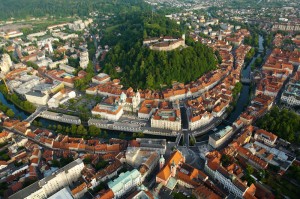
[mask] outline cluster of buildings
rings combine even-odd
[[[290,106],[299,106],[300,104],[300,74],[299,67],[295,74],[291,77],[283,92],[281,96],[281,102],[282,102]]]
[[[294,32],[299,31],[299,23],[300,25],[299,16],[299,3],[296,1],[282,2],[280,3],[284,3],[280,6],[273,6],[278,2],[269,0],[270,1],[263,1],[258,4],[258,7],[255,8],[248,4],[243,5],[243,7],[235,7],[229,6],[225,1],[222,5],[216,5],[223,8],[214,12],[214,16],[219,18],[223,18],[229,20],[236,21],[242,23],[246,23],[257,24],[263,29],[267,31],[276,31],[278,30]]]
[[[129,112],[137,113],[139,119],[151,120],[151,127],[156,128],[161,128],[176,131],[181,130],[181,118],[179,105],[177,101],[192,98],[199,97],[196,99],[188,100],[185,106],[188,110],[189,124],[189,129],[193,130],[211,122],[215,117],[219,118],[224,114],[230,103],[233,99],[232,94],[232,90],[240,78],[240,72],[243,66],[245,57],[251,48],[250,46],[239,45],[235,52],[235,58],[232,53],[232,47],[228,42],[217,39],[210,43],[211,47],[219,51],[222,62],[217,70],[209,72],[193,82],[187,84],[177,83],[173,84],[172,88],[159,92],[148,90],[139,90],[135,93],[132,88],[126,90],[122,89],[123,86],[119,84],[120,80],[117,79],[111,80],[107,74],[102,73],[92,78],[92,82],[98,85],[87,88],[85,93],[95,95],[97,94],[105,97],[102,102],[96,105],[92,110],[93,115],[105,120],[118,121],[124,113]],[[241,29],[234,36],[242,40],[249,35],[249,31]],[[155,41],[146,40],[150,44]],[[236,59],[235,66],[233,60]]]
[[[59,135],[55,136],[47,130],[37,129],[33,130],[30,128],[30,124],[25,122],[21,122],[17,120],[6,120],[3,122],[3,126],[9,129],[13,129],[18,132],[26,136],[30,139],[41,144],[46,147],[55,150],[68,150],[81,151],[95,153],[101,153],[118,152],[124,149],[123,143],[115,143],[111,140],[110,144],[101,143],[99,140],[86,140],[82,138],[75,138],[59,134]]]
[[[262,185],[258,182],[250,184],[247,180],[245,170],[248,165],[250,165],[256,170],[266,170],[269,164],[279,168],[279,172],[278,173],[282,175],[293,163],[295,156],[291,154],[285,148],[278,149],[277,145],[278,144],[277,136],[262,129],[257,128],[250,125],[246,125],[242,129],[240,133],[223,149],[221,151],[213,150],[206,155],[205,166],[205,170],[207,174],[221,184],[232,194],[240,198],[260,198],[258,193],[256,193],[256,188]]]
[[[298,68],[298,67],[300,63],[300,53],[296,51],[284,51],[280,49],[276,48],[275,48],[270,55],[265,63],[262,68],[262,76],[261,78],[257,77],[258,81],[259,81],[257,87],[256,91],[256,95],[261,94],[266,95],[272,97],[276,97],[283,84],[286,79],[292,75],[294,68]]]
[[[184,187],[189,188],[193,190],[193,194],[198,198],[222,198],[226,197],[225,193],[222,191],[211,182],[206,174],[199,170],[186,163],[185,162],[185,158],[183,154],[179,151],[174,151],[171,155],[167,161],[161,159],[159,163],[160,169],[159,173],[156,176],[156,182],[160,184],[156,188],[157,193],[163,187],[170,189],[168,190],[173,190],[177,184]]]
[[[87,44],[82,39],[90,37],[87,27],[93,23],[92,19],[86,20],[78,20],[71,23],[67,23],[50,26],[46,29],[49,31],[42,31],[30,34],[25,38],[20,35],[16,38],[12,38],[10,43],[4,47],[7,52],[15,54],[20,61],[19,63],[13,63],[9,54],[3,54],[0,63],[1,77],[5,79],[8,90],[12,93],[16,93],[24,99],[36,105],[47,105],[48,101],[51,107],[56,108],[61,104],[74,97],[74,91],[67,98],[58,93],[63,87],[68,87],[73,88],[75,80],[80,80],[86,77],[87,73],[84,71],[89,64],[89,55],[87,49]],[[64,33],[68,28],[68,32],[81,31],[80,36],[74,33]],[[68,64],[71,58],[73,64]],[[74,65],[74,59],[76,61],[78,66]],[[83,70],[78,70],[80,68]]]
[[[218,49],[221,57],[223,61],[221,65],[222,68],[218,74],[219,75],[216,79],[222,80],[219,84],[212,89],[206,92],[199,97],[191,100],[187,100],[185,105],[187,109],[187,113],[189,118],[189,129],[194,130],[200,127],[208,124],[214,120],[214,118],[219,118],[225,114],[227,109],[230,105],[233,100],[232,90],[239,81],[240,77],[240,73],[243,67],[245,57],[251,48],[250,46],[240,45],[235,51],[235,66],[233,60],[233,56],[231,52],[226,50],[221,50],[221,49],[227,45],[221,41],[216,41],[214,47]]]
[[[22,36],[24,34],[21,32],[16,30],[12,30],[14,31],[2,32],[0,33],[0,37],[2,37],[6,39],[9,39]]]
[[[102,190],[94,195],[95,198],[120,198],[127,194],[134,192],[134,195],[141,195],[145,194],[153,197],[152,193],[146,190],[140,191],[136,188],[142,186],[142,182],[157,168],[159,164],[163,164],[167,143],[165,139],[155,139],[139,138],[128,142],[124,140],[114,139],[110,139],[108,143],[104,143],[98,139],[88,140],[66,136],[60,134],[56,135],[49,131],[44,129],[31,128],[28,123],[16,121],[9,119],[2,114],[4,128],[13,129],[14,133],[9,130],[3,130],[0,134],[0,141],[8,154],[8,159],[0,162],[1,175],[2,179],[7,182],[8,187],[3,190],[5,197],[12,198],[82,198],[85,194],[89,194],[87,189],[93,189],[102,183],[107,183],[106,190]],[[124,163],[131,165],[135,169],[121,172],[122,167],[124,170]],[[65,160],[74,160],[65,166],[58,168]],[[99,169],[99,165],[104,163],[106,164]],[[27,186],[29,181],[34,183]],[[17,131],[21,136],[14,132]]]

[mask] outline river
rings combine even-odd
[[[234,109],[225,120],[232,124],[240,115],[248,105],[250,98],[250,85],[248,84],[243,84],[243,86],[238,100]],[[261,52],[265,51],[263,45],[264,39],[260,34],[259,37],[259,46],[258,51],[259,53],[254,56],[251,61],[247,66],[243,68],[242,72],[242,76],[246,78],[250,78],[251,74],[251,66],[255,61],[255,60],[261,56]],[[200,141],[204,141],[208,140],[209,135],[213,133],[214,133],[213,129],[206,134],[198,137],[195,139],[200,142]],[[218,130],[222,129],[227,125],[229,125],[222,122],[217,128]]]

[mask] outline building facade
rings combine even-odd
[[[59,190],[67,186],[71,185],[78,180],[81,176],[81,172],[84,168],[84,164],[81,159],[77,159],[64,167],[58,170],[51,175],[36,182],[16,193],[10,196],[9,199],[18,199],[22,198],[27,199],[45,199]]]

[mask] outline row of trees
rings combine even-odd
[[[86,69],[87,74],[86,77],[79,79],[74,81],[74,87],[79,90],[81,91],[85,91],[85,90],[88,86],[88,85],[90,82],[93,76],[95,75],[94,70],[93,63],[90,61]],[[77,72],[78,72],[82,69],[79,68]]]
[[[236,99],[239,94],[241,91],[243,86],[241,82],[237,82],[235,85],[235,86],[232,91],[233,98]]]
[[[261,66],[263,62],[263,59],[260,55],[251,66],[252,71],[253,69],[261,67]]]
[[[255,53],[255,48],[251,48],[250,50],[246,55],[245,60],[245,64],[248,64],[251,60],[255,54],[256,52]]]
[[[50,125],[49,124],[48,129],[55,131],[57,133],[59,133],[74,136],[79,136],[90,137],[88,136],[95,137],[108,138],[108,134],[107,131],[103,130],[102,130],[94,125],[92,125],[87,128],[85,126],[81,125],[76,125],[74,124],[66,126],[64,125],[59,124],[57,125]],[[132,134],[132,138],[142,138],[145,136],[144,133],[140,132],[136,133],[134,133]],[[40,127],[42,127],[42,123],[35,120],[34,120],[32,124],[35,126]],[[127,135],[126,133],[122,132],[119,134],[119,138],[121,139],[125,139]]]
[[[271,111],[257,121],[257,125],[261,128],[273,133],[282,138],[290,142],[296,143],[300,143],[300,116],[295,113],[295,112],[287,110],[288,109],[279,109],[277,106],[273,108],[272,107]]]
[[[244,43],[245,45],[249,45],[255,47],[259,47],[259,37],[258,33],[254,32],[252,32],[250,36],[244,38]]]
[[[0,91],[8,100],[12,102],[17,106],[27,112],[32,113],[34,112],[36,108],[35,107],[33,104],[26,100],[22,100],[18,95],[14,93],[10,95],[8,93],[5,85],[3,84],[1,84],[0,87]]]
[[[101,129],[96,127],[97,126],[92,125],[87,128],[82,125],[77,125],[73,124],[70,126],[66,126],[58,124],[59,125],[49,125],[48,128],[57,132],[58,133],[70,135],[79,136],[87,136],[100,137],[107,138],[108,135],[106,131],[101,131]],[[38,125],[39,127],[39,123],[37,123]],[[33,124],[35,124],[34,122]]]
[[[13,110],[11,109],[10,109],[1,102],[0,103],[0,110],[5,113],[8,117],[14,117],[15,114]]]

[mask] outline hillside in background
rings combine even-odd
[[[125,13],[123,12],[138,11],[144,9],[149,6],[141,0],[1,0],[0,7],[0,20],[4,20],[8,19],[12,17],[21,19],[22,18],[38,17],[49,16],[63,17],[76,15],[81,16],[87,16],[90,12],[95,11],[103,12],[107,13],[110,12]]]

